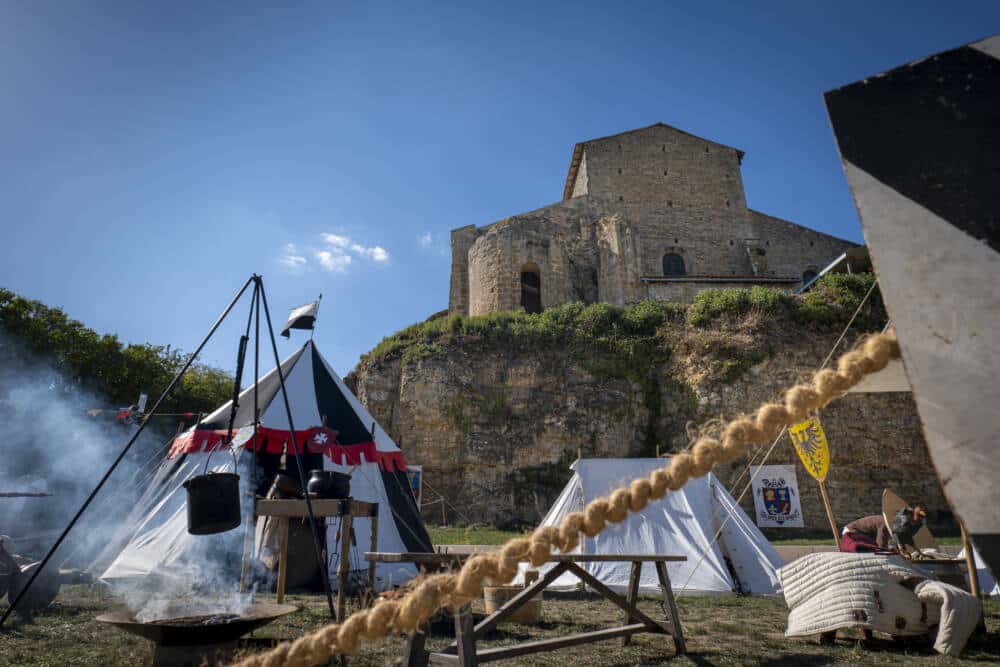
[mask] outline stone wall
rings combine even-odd
[[[820,270],[856,244],[819,233],[791,222],[749,209],[751,234],[762,242],[767,253],[768,274],[778,276],[801,276],[804,271],[810,269],[814,271]]]
[[[715,277],[780,277],[800,279],[803,271],[820,269],[855,244],[747,209],[740,169],[741,154],[736,149],[699,138],[663,124],[579,144],[580,157],[569,199],[480,228],[468,226],[452,232],[452,268],[449,311],[460,314],[477,314],[520,308],[520,271],[527,262],[536,263],[541,272],[543,307],[576,300],[590,303],[599,300],[619,305],[648,297],[690,300],[694,285],[648,289],[641,277],[662,276],[662,259],[667,252],[681,256],[688,276]]]
[[[531,263],[539,268],[543,307],[574,301],[593,302],[598,298],[597,273],[598,256],[595,221],[603,216],[604,203],[586,196],[509,218],[477,231],[479,235],[466,252],[468,272],[468,308],[463,314],[477,315],[500,310],[516,310],[520,308],[522,269]]]
[[[586,152],[583,152],[572,191],[570,197],[579,197],[589,194],[588,173]]]
[[[423,464],[426,482],[462,513],[450,512],[452,521],[484,521],[501,525],[533,524],[541,518],[571,474],[567,466],[577,457],[653,456],[657,445],[665,453],[688,445],[687,424],[750,411],[816,370],[836,338],[836,332],[820,333],[789,321],[769,322],[751,318],[738,326],[704,330],[673,322],[660,335],[672,351],[668,362],[628,367],[608,352],[561,347],[540,349],[519,342],[488,344],[476,338],[437,342],[442,351],[402,365],[399,359],[368,360],[347,378],[356,394],[399,444],[410,462]],[[928,455],[911,394],[851,394],[826,408],[820,416],[831,445],[833,463],[827,485],[839,524],[879,510],[882,489],[889,486],[905,498],[925,503],[931,510],[932,526],[948,525],[950,515]],[[806,527],[783,534],[824,533],[828,526],[817,488],[801,467],[786,436],[767,462],[796,464]],[[731,489],[750,459],[715,470],[717,475]],[[743,499],[743,507],[752,513],[750,494]],[[427,519],[439,521],[439,507]]]
[[[469,275],[468,252],[480,233],[473,224],[451,231],[451,254],[452,252],[449,298],[449,311],[454,313],[469,314]]]

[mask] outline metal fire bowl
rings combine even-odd
[[[140,636],[163,646],[191,646],[224,643],[234,641],[243,635],[274,620],[297,610],[297,606],[267,602],[255,602],[247,614],[233,620],[201,625],[177,625],[169,623],[169,619],[144,623],[135,620],[130,612],[122,610],[101,615],[96,617],[97,621],[110,624],[130,633]]]

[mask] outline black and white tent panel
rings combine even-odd
[[[995,451],[1000,435],[1000,422],[982,412],[1000,404],[1000,290],[996,285],[1000,267],[1000,35],[941,53],[827,93],[826,104],[887,309],[894,325],[930,452],[947,497],[968,526],[977,548],[996,572],[1000,567],[1000,491],[1000,460]]]

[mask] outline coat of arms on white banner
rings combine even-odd
[[[760,527],[782,528],[787,527],[804,527],[795,468],[789,465],[765,465],[750,467],[753,478],[752,486],[754,497],[756,524]]]

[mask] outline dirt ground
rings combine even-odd
[[[842,632],[834,646],[820,645],[816,639],[785,639],[783,633],[787,611],[782,598],[699,597],[678,599],[683,626],[688,642],[689,656],[676,658],[671,640],[661,635],[637,635],[627,648],[617,639],[518,658],[504,664],[546,666],[571,664],[577,667],[643,665],[761,665],[898,664],[959,665],[1000,663],[1000,601],[987,602],[987,636],[973,639],[961,660],[936,655],[926,639],[902,643],[876,640],[863,646],[853,634]],[[95,588],[66,585],[53,605],[28,626],[10,622],[0,630],[0,666],[146,665],[152,653],[149,642],[96,622],[94,616],[115,607],[115,601]],[[609,602],[582,594],[555,595],[546,593],[542,623],[537,626],[505,625],[480,646],[498,646],[608,627],[621,622],[621,612]],[[255,632],[256,637],[294,638],[327,622],[326,600],[321,596],[290,596],[286,599],[301,610]],[[366,645],[348,663],[358,667],[390,664],[401,656],[404,639],[397,637],[380,643]],[[640,607],[655,618],[663,617],[658,600],[651,597],[642,599]],[[452,640],[444,634],[433,635],[430,646],[439,649]]]

